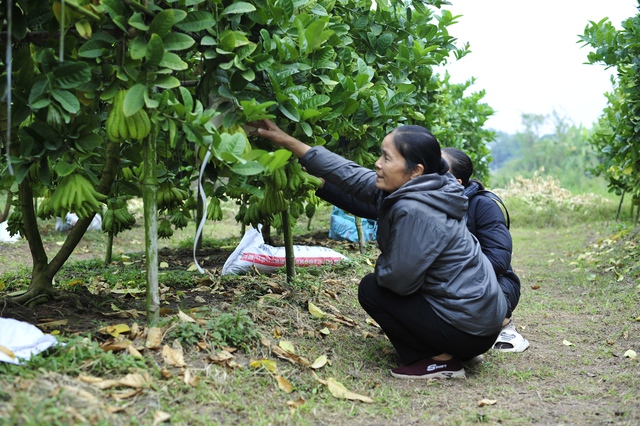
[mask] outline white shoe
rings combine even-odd
[[[502,352],[517,352],[517,353],[525,351],[529,346],[529,342],[518,332],[512,320],[503,327],[501,332],[494,344],[493,349]]]

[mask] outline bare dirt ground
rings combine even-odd
[[[374,398],[374,406],[356,403],[341,405],[322,404],[292,416],[283,401],[297,399],[292,395],[283,396],[275,389],[259,396],[238,388],[229,391],[237,398],[247,398],[278,414],[258,421],[250,411],[215,401],[198,401],[197,406],[201,416],[219,424],[347,424],[351,425],[466,424],[640,425],[640,363],[629,355],[629,349],[640,354],[640,278],[627,262],[639,262],[637,249],[608,253],[615,245],[605,232],[592,228],[576,226],[571,229],[513,229],[516,250],[513,263],[523,282],[522,297],[514,317],[519,330],[531,343],[530,349],[520,354],[488,352],[484,364],[467,372],[467,379],[437,382],[403,381],[394,379],[385,372],[397,362],[393,349],[383,335],[373,332],[363,311],[354,303],[358,278],[344,269],[323,278],[323,291],[312,297],[324,311],[338,310],[343,317],[353,320],[355,326],[342,327],[321,344],[344,365],[352,365],[341,379],[351,388]],[[244,276],[215,291],[172,288],[171,293],[182,292],[181,298],[170,297],[164,307],[166,315],[198,305],[240,307],[245,302],[269,295],[284,302],[254,314],[263,335],[272,336],[275,329],[294,328],[288,336],[296,345],[304,346],[316,327],[312,318],[302,315],[308,293],[287,291],[281,277],[266,281],[261,277]],[[81,289],[75,291],[76,298],[66,298],[32,309],[0,304],[0,316],[12,317],[36,324],[50,320],[69,319],[62,332],[81,333],[95,330],[96,325],[121,321],[105,315],[114,301],[121,309],[144,311],[144,298],[111,295],[97,296]],[[212,275],[203,278],[202,286],[214,286],[217,272],[231,252],[231,248],[211,249],[199,255]],[[191,250],[163,249],[160,258],[172,267],[183,269],[193,261]],[[23,245],[1,246],[0,259],[4,265],[23,262],[29,256]],[[114,424],[127,424],[129,419],[147,414],[137,403],[106,419]],[[84,259],[102,255],[101,243],[88,241],[73,256]],[[343,252],[357,253],[354,245],[331,242],[318,235],[308,236],[306,242],[333,245]],[[205,366],[210,363],[205,352],[190,351],[191,365]],[[308,377],[295,369],[290,378],[304,384]],[[20,386],[19,381],[5,383],[5,392]],[[311,398],[304,385],[300,384],[300,394]],[[239,355],[236,361],[248,364],[248,357]]]

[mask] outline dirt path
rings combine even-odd
[[[502,396],[501,406],[522,421],[543,424],[640,424],[640,363],[623,356],[630,349],[640,352],[640,322],[635,320],[638,314],[637,278],[627,277],[617,281],[617,276],[591,265],[584,268],[581,258],[589,257],[587,246],[603,237],[593,228],[577,227],[563,230],[546,229],[540,230],[517,229],[513,231],[516,250],[513,263],[523,282],[522,297],[515,315],[517,325],[524,328],[521,333],[532,343],[530,349],[521,354],[495,354],[491,357],[497,366],[496,388]]]

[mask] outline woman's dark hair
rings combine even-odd
[[[406,162],[405,170],[409,174],[417,165],[422,164],[424,168],[423,174],[437,173],[442,175],[448,172],[449,166],[442,157],[439,143],[433,134],[427,129],[421,126],[413,125],[404,125],[396,128],[392,133],[392,139],[395,147],[404,158]]]
[[[474,171],[473,164],[470,157],[462,151],[455,148],[447,147],[442,149],[442,153],[446,156],[450,167],[449,171],[458,179],[462,180],[462,185],[466,188],[472,182],[477,183],[480,187],[480,189],[485,189],[482,183],[476,179],[470,179]]]

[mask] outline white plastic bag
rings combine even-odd
[[[284,266],[286,262],[285,247],[275,247],[265,244],[261,232],[250,226],[237,247],[224,264],[221,275],[233,274],[238,275],[252,270],[253,265],[261,273],[271,273]],[[306,246],[294,245],[295,265],[303,267],[338,263],[345,259],[345,256],[329,248],[316,246]]]
[[[5,362],[15,364],[19,364],[24,361],[29,360],[31,356],[42,352],[57,343],[57,339],[52,334],[45,334],[34,325],[24,322],[9,318],[0,318],[0,345],[3,347],[0,351],[0,362]]]

